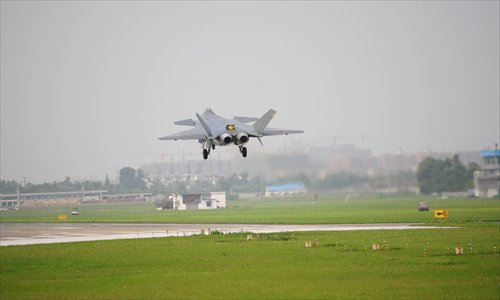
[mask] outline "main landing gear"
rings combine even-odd
[[[203,151],[203,157],[205,160],[209,157],[211,149],[215,149],[215,145],[211,144],[208,148],[204,148]],[[242,146],[239,147],[240,153],[241,153],[243,157],[247,157],[247,148]]]
[[[213,151],[215,148],[215,144],[213,144],[210,140],[206,140],[203,145],[203,157],[205,160],[209,158],[208,157],[212,148]]]
[[[243,157],[247,157],[247,148],[245,147],[240,147],[240,151]]]

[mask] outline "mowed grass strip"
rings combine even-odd
[[[498,224],[485,227],[477,227],[407,230],[286,233],[253,235],[254,240],[246,240],[246,233],[239,234],[108,241],[4,247],[0,248],[0,299],[271,299],[494,299],[500,299],[500,238]],[[456,245],[464,247],[464,256],[454,255]],[[318,242],[316,247],[304,248],[305,241]],[[372,251],[372,243],[380,243],[380,251]]]
[[[304,224],[366,223],[402,222],[434,223],[433,209],[448,209],[449,213],[448,223],[467,223],[483,221],[500,221],[500,203],[498,199],[477,199],[461,198],[439,199],[431,197],[417,197],[383,198],[371,197],[347,200],[331,196],[322,196],[316,201],[311,197],[283,198],[259,198],[235,201],[228,201],[228,208],[215,210],[177,211],[168,210],[157,211],[152,202],[142,203],[83,205],[79,206],[80,216],[70,216],[71,207],[23,208],[18,211],[9,211],[0,213],[0,222],[58,222],[58,215],[67,214],[70,222],[94,222],[103,223],[107,222],[124,223],[217,223]],[[417,204],[422,201],[427,201],[431,207],[429,212],[417,212]]]

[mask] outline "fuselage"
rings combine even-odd
[[[205,122],[206,122],[210,129],[212,136],[211,140],[212,144],[219,146],[231,146],[229,145],[241,146],[245,144],[249,141],[249,133],[253,130],[249,125],[242,123],[234,119],[227,119],[220,116],[214,113],[211,109],[207,109],[201,116]],[[199,140],[200,143],[204,143],[206,140]]]

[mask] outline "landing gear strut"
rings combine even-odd
[[[241,146],[240,151],[243,157],[247,157],[247,149],[246,147],[242,147]]]
[[[208,157],[210,153],[211,148],[214,149],[215,149],[215,145],[210,141],[212,140],[205,140],[202,147],[203,149],[203,157],[205,160],[209,158]]]

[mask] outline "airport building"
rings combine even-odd
[[[499,197],[500,193],[500,150],[496,149],[497,150],[485,150],[480,152],[483,162],[482,170],[474,172],[474,192],[476,197],[485,197],[489,198],[494,197]]]
[[[5,208],[35,207],[62,206],[73,206],[82,204],[99,203],[127,202],[146,201],[151,199],[151,193],[135,194],[108,194],[108,190],[83,191],[60,192],[48,193],[31,193],[1,194],[0,197],[0,207]]]
[[[168,198],[173,202],[173,210],[190,210],[207,209],[211,209],[226,208],[226,192],[212,192],[209,194],[174,194]]]
[[[278,185],[270,185],[266,186],[265,196],[267,197],[276,196],[281,196],[290,195],[301,194],[306,192],[306,188],[304,184],[302,183],[286,183],[288,184]]]

